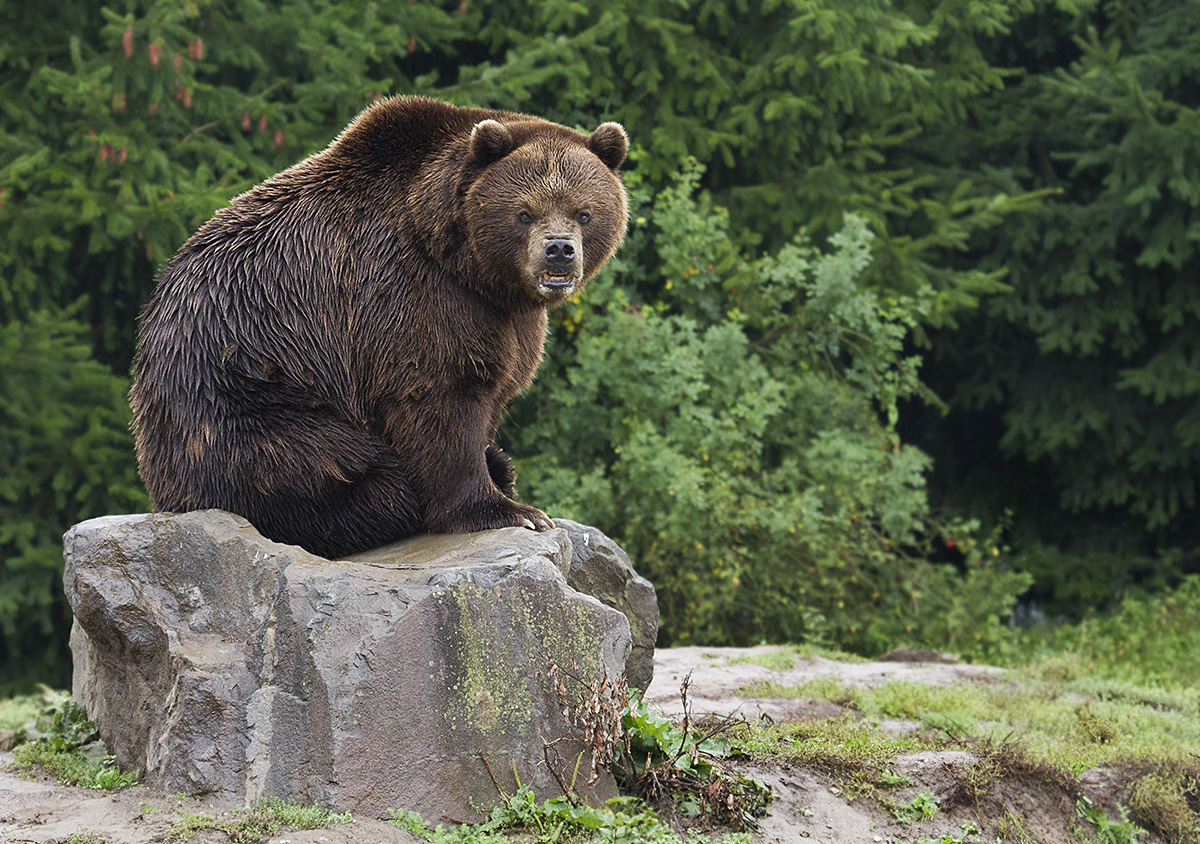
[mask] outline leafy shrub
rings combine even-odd
[[[850,215],[825,252],[803,238],[757,260],[746,257],[728,235],[726,212],[696,192],[701,169],[694,163],[652,201],[634,179],[634,230],[618,268],[558,315],[548,369],[514,411],[506,430],[528,496],[553,512],[599,525],[622,543],[658,589],[665,643],[743,644],[762,640],[823,643],[876,653],[900,640],[980,652],[1008,636],[1000,621],[1029,580],[1006,571],[996,543],[977,537],[973,524],[935,525],[926,500],[927,455],[902,443],[896,432],[899,401],[924,394],[918,375],[920,358],[906,350],[906,339],[930,306],[931,291],[905,296],[868,289],[859,281],[870,262],[872,234],[863,220]],[[964,570],[928,560],[935,541],[966,551]]]

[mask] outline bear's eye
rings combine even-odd
[[[581,224],[585,224],[589,222],[591,218],[591,216],[588,212],[584,211],[580,211],[575,215],[577,221]]]
[[[518,215],[518,218],[520,222],[527,225],[533,223],[533,216],[527,211],[522,210]]]

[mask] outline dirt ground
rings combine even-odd
[[[785,762],[747,764],[742,771],[769,784],[775,796],[753,839],[769,844],[792,842],[843,844],[962,840],[981,843],[999,840],[997,822],[1009,813],[1019,819],[1026,840],[1050,844],[1076,844],[1080,840],[1071,829],[1078,823],[1073,799],[1045,781],[1009,781],[994,791],[985,805],[960,805],[919,823],[900,823],[869,797],[848,801],[832,778]],[[792,687],[817,678],[834,677],[847,686],[871,686],[901,680],[937,685],[995,681],[1001,673],[995,668],[938,661],[937,654],[898,654],[899,661],[844,663],[816,657],[796,657],[792,668],[785,667],[790,650],[765,647],[748,649],[684,648],[661,650],[656,654],[656,674],[646,700],[671,717],[681,715],[680,682],[690,673],[689,703],[693,716],[735,714],[748,719],[767,718],[775,722],[830,717],[841,713],[837,704],[807,699],[739,697],[735,691],[760,681]],[[147,844],[164,841],[170,826],[186,813],[217,815],[222,811],[197,801],[138,788],[109,793],[61,786],[53,782],[23,780],[7,770],[12,754],[0,754],[0,842],[7,844],[101,844]],[[956,768],[972,765],[976,758],[962,749],[909,754],[896,760],[895,771],[909,776],[909,784],[891,796],[904,802],[926,790],[942,801],[957,788]],[[379,820],[360,818],[351,823],[309,832],[283,832],[270,839],[271,844],[410,844],[420,840]],[[1090,795],[1103,805],[1106,778],[1099,773],[1085,778]],[[916,730],[917,724],[884,721],[877,729],[901,732]],[[229,841],[224,833],[208,831],[192,839],[203,844]],[[970,824],[980,831],[965,836],[964,825]]]

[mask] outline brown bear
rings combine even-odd
[[[139,471],[157,510],[225,509],[244,516],[266,536],[332,558],[422,532],[466,532],[510,526],[544,529],[553,525],[542,511],[515,500],[512,463],[493,441],[501,413],[510,400],[530,384],[543,352],[548,310],[582,288],[614,254],[627,224],[627,202],[619,171],[629,144],[620,124],[603,122],[590,136],[541,119],[515,113],[461,108],[425,98],[399,97],[365,109],[327,148],[237,197],[184,244],[164,271],[141,319],[132,400]]]

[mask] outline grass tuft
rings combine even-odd
[[[907,778],[897,775],[890,769],[897,755],[930,749],[930,743],[918,737],[891,734],[875,730],[867,723],[850,715],[842,717],[780,724],[767,724],[763,722],[748,722],[738,726],[734,735],[738,749],[757,757],[789,758],[807,767],[833,775],[847,799],[873,794],[877,788],[892,788],[907,782]]]
[[[797,656],[794,650],[786,648],[777,649],[755,654],[748,654],[744,656],[729,658],[728,665],[747,664],[753,664],[774,671],[789,671],[795,668]]]
[[[1155,771],[1142,776],[1134,785],[1129,806],[1138,820],[1150,829],[1158,831],[1171,844],[1200,844],[1200,817],[1189,803],[1197,799],[1197,778],[1182,771]]]
[[[848,687],[834,677],[819,677],[797,686],[784,686],[768,681],[758,681],[735,691],[737,696],[761,698],[769,697],[788,698],[808,698],[826,700],[848,707],[858,709],[864,690],[856,687]]]
[[[323,829],[337,823],[350,823],[353,819],[349,812],[334,814],[318,806],[305,806],[287,802],[275,797],[258,803],[250,809],[231,812],[217,818],[202,814],[186,813],[171,827],[166,836],[166,840],[176,842],[186,842],[202,831],[213,830],[225,833],[234,844],[253,844],[273,835],[285,827],[295,830]]]
[[[55,777],[61,784],[101,790],[119,790],[136,785],[139,779],[139,772],[125,772],[119,769],[111,757],[99,760],[89,758],[78,750],[57,750],[45,741],[37,741],[18,746],[13,752],[14,758],[13,768],[18,774],[28,777],[34,776],[38,770],[43,770]]]
[[[973,764],[952,770],[958,785],[958,792],[945,800],[944,804],[948,807],[967,803],[978,806],[990,795],[994,786],[1002,780],[1023,779],[1052,786],[1066,794],[1073,794],[1077,787],[1075,777],[1063,768],[1048,763],[1043,759],[1029,752],[1020,744],[1014,741],[997,742],[984,741],[974,743],[972,749],[977,758]]]

